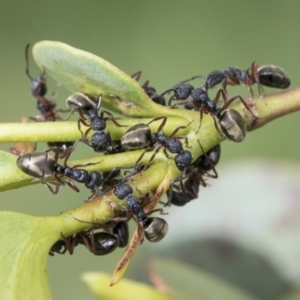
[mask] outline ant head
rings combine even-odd
[[[35,78],[32,77],[29,72],[29,55],[28,55],[30,44],[28,44],[25,49],[26,70],[26,73],[28,77],[31,81],[31,92],[34,97],[41,96],[39,97],[43,97],[46,94],[47,90],[45,74],[45,70],[44,68],[43,73]]]

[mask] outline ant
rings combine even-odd
[[[162,119],[162,122],[158,128],[158,132],[160,132],[163,128],[166,122],[167,118],[163,116],[161,117],[156,117],[146,124],[142,123],[139,123],[132,126],[125,132],[121,139],[121,141],[122,147],[128,150],[133,150],[145,148],[149,146],[149,145],[153,145],[152,135],[151,134],[151,130],[149,126],[152,122],[157,121]]]
[[[54,253],[64,254],[68,251],[72,255],[74,251],[75,247],[76,247],[80,244],[84,245],[90,252],[97,256],[106,255],[112,252],[116,249],[119,244],[119,240],[117,235],[107,232],[99,232],[95,233],[91,230],[83,231],[75,234],[66,238],[63,235],[63,240],[57,241],[51,248],[49,252],[49,256],[54,256]]]
[[[210,89],[221,83],[225,92],[228,85],[240,85],[241,83],[247,86],[253,100],[254,96],[252,87],[256,82],[258,85],[260,97],[263,93],[262,86],[272,87],[274,88],[285,89],[289,87],[291,82],[288,76],[284,70],[276,66],[272,65],[264,65],[260,67],[254,62],[253,62],[248,70],[241,70],[237,68],[229,67],[223,71],[215,70],[205,76],[195,76],[180,83],[184,83],[193,80],[200,77],[204,77],[205,81],[204,86],[206,90]]]
[[[171,134],[168,138],[162,131],[168,118],[163,116],[154,119],[147,124],[140,123],[130,127],[127,131],[123,136],[121,140],[123,147],[129,149],[140,149],[145,147],[149,145],[158,146],[151,157],[147,164],[146,168],[152,162],[159,150],[163,147],[164,149],[164,153],[168,159],[169,157],[167,150],[172,153],[177,154],[174,159],[175,163],[179,170],[183,171],[187,165],[191,164],[192,160],[192,156],[190,151],[184,150],[180,139],[184,139],[187,146],[188,146],[188,142],[187,137],[172,137],[181,129],[185,129],[190,123],[186,126],[178,126]],[[149,124],[160,119],[164,119],[163,120],[159,127],[157,132],[152,135],[150,129]],[[145,150],[138,159],[135,166],[138,166],[146,152],[151,152],[154,148],[153,147]]]
[[[61,120],[61,118],[58,114],[58,112],[66,112],[66,110],[56,110],[56,102],[52,100],[49,100],[44,97],[47,91],[46,78],[46,73],[44,68],[43,73],[35,78],[31,77],[29,70],[29,55],[28,55],[30,44],[28,44],[25,49],[26,71],[27,76],[31,81],[31,92],[32,96],[36,98],[37,102],[37,109],[40,111],[41,115],[30,116],[30,119],[35,120],[43,119],[46,121],[52,121]]]
[[[153,242],[157,242],[164,238],[167,233],[168,229],[168,224],[164,219],[156,217],[148,217],[146,213],[144,212],[139,200],[136,196],[132,195],[133,191],[132,187],[126,183],[119,183],[114,189],[114,194],[118,199],[122,200],[126,200],[126,205],[128,212],[132,213],[136,217],[140,234],[139,235],[140,245],[143,241],[141,237],[143,232],[148,241]]]
[[[63,166],[57,163],[59,156],[59,151],[56,151],[55,158],[51,157],[47,152],[40,152],[26,153],[18,157],[17,162],[16,162],[19,169],[20,169],[25,173],[36,178],[37,179],[44,180],[52,176],[57,180],[54,182],[44,182],[48,188],[53,194],[57,194],[61,185],[65,185],[65,183],[76,192],[79,192],[79,190],[74,183],[73,180],[80,183],[84,183],[87,188],[92,190],[93,194],[84,201],[87,201],[91,198],[96,194],[100,194],[98,189],[102,182],[102,177],[100,173],[95,171],[89,172],[83,169],[77,169],[80,167],[84,167],[97,164],[100,162],[84,164],[79,164],[69,168],[66,164],[67,158],[65,160]],[[50,185],[50,183],[54,185],[55,189]],[[63,179],[62,177],[67,177],[67,179]],[[53,149],[49,149],[49,151]]]
[[[100,152],[109,151],[115,148],[109,132],[105,132],[106,126],[106,121],[111,120],[116,126],[121,127],[128,127],[125,125],[120,125],[109,111],[102,110],[99,117],[98,113],[101,105],[102,99],[102,95],[99,96],[96,102],[92,100],[91,96],[79,93],[75,93],[67,99],[67,104],[71,110],[71,114],[75,111],[79,112],[80,118],[78,121],[78,129],[82,134],[82,138],[78,140],[74,143],[73,150],[77,142],[81,141],[90,147],[96,152]],[[87,137],[91,130],[94,130],[95,132],[92,136],[90,142],[88,142]],[[89,127],[84,134],[81,130],[81,124]],[[87,118],[83,115],[87,115],[89,122],[87,124]],[[104,114],[108,115],[109,117],[104,118]]]
[[[173,98],[177,100],[183,100],[178,102],[174,105],[181,105],[191,103],[194,105],[195,109],[200,112],[200,121],[198,131],[200,130],[203,114],[210,114],[214,121],[214,125],[220,136],[223,136],[218,127],[216,119],[219,119],[222,113],[234,100],[239,99],[255,119],[258,119],[253,113],[242,97],[238,95],[232,97],[228,100],[224,89],[219,89],[214,100],[210,99],[207,92],[206,88],[204,86],[195,89],[192,85],[183,83],[178,85],[175,87],[164,92],[163,94],[173,91],[174,93]],[[225,104],[220,108],[218,107],[219,99],[222,94]]]
[[[220,156],[221,152],[220,149],[220,145],[218,144],[207,152],[200,156],[192,165],[192,170],[183,185],[181,180],[180,182],[181,192],[179,192],[179,187],[171,183],[171,188],[167,192],[168,198],[170,203],[177,206],[184,206],[185,204],[198,197],[200,185],[207,186],[203,179],[203,175],[213,178],[217,178],[218,176],[215,167],[219,161]],[[213,170],[214,174],[206,173]],[[200,147],[202,147],[199,142]]]
[[[29,57],[28,53],[30,45],[29,43],[25,48],[26,71],[27,75],[31,81],[31,92],[32,96],[36,98],[37,102],[37,109],[40,111],[41,115],[30,116],[30,119],[37,121],[43,119],[46,121],[52,121],[61,120],[61,118],[58,114],[58,112],[69,112],[69,110],[56,109],[56,102],[52,100],[49,100],[44,97],[47,91],[46,79],[45,74],[45,68],[43,73],[35,78],[32,78],[29,72]],[[58,149],[61,153],[72,146],[73,146],[73,142],[47,142],[48,146],[54,150]]]
[[[154,87],[149,86],[149,82],[148,80],[141,86],[150,99],[156,103],[160,105],[165,106],[166,104],[165,98],[161,95],[159,95]],[[142,73],[143,72],[139,71],[135,73],[131,76],[131,77],[138,81],[140,80]]]

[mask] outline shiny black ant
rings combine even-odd
[[[96,152],[110,151],[114,149],[114,145],[109,132],[105,132],[106,126],[106,121],[111,120],[116,126],[121,127],[128,127],[119,124],[110,112],[103,110],[101,111],[100,116],[98,115],[101,104],[102,99],[102,95],[99,96],[96,102],[91,99],[93,97],[79,93],[75,93],[67,99],[67,104],[71,110],[71,114],[75,111],[79,112],[80,118],[78,121],[78,129],[82,134],[82,138],[78,140],[74,143],[73,150],[77,142],[81,141],[90,147]],[[91,130],[95,131],[90,140],[90,141],[87,140],[87,136]],[[81,124],[89,127],[84,134],[81,130]],[[87,123],[87,118],[83,115],[87,115],[89,123]],[[105,113],[108,117],[104,118]]]
[[[219,89],[214,100],[210,99],[206,89],[204,86],[194,89],[193,85],[183,83],[175,87],[164,92],[165,94],[171,91],[175,92],[173,97],[175,100],[179,100],[176,105],[181,105],[191,103],[193,104],[196,110],[200,112],[200,121],[198,130],[200,129],[203,116],[203,114],[210,114],[214,121],[214,125],[220,136],[223,136],[218,127],[216,119],[218,119],[221,117],[222,113],[234,100],[239,99],[255,119],[257,118],[253,113],[242,97],[238,95],[232,97],[228,100],[224,89]],[[222,94],[224,100],[224,104],[221,108],[218,107],[219,99]]]
[[[49,189],[53,194],[58,194],[60,186],[67,184],[71,188],[78,193],[80,191],[74,183],[73,180],[80,183],[83,183],[87,188],[92,190],[93,194],[85,200],[87,201],[95,194],[100,194],[98,189],[102,183],[102,175],[98,172],[95,171],[89,172],[83,169],[77,169],[80,167],[84,167],[94,165],[100,162],[84,164],[79,164],[69,168],[66,164],[67,158],[64,162],[64,166],[57,163],[59,155],[59,151],[56,151],[55,158],[51,157],[47,152],[40,152],[26,153],[18,157],[17,161],[17,165],[23,172],[27,174],[43,181],[48,178],[53,176],[57,181],[44,182]],[[51,185],[51,184],[55,186],[55,190]]]
[[[160,105],[165,106],[166,104],[165,98],[161,95],[159,95],[154,87],[149,86],[149,81],[147,80],[141,87],[143,88],[145,92],[151,100]],[[143,72],[139,71],[130,76],[133,78],[137,81],[139,81]]]
[[[29,55],[28,55],[30,44],[28,44],[25,49],[26,71],[28,77],[31,81],[31,92],[32,96],[36,98],[37,102],[37,109],[40,111],[41,115],[30,116],[30,119],[34,120],[38,120],[42,119],[46,121],[52,121],[61,120],[61,118],[58,114],[58,112],[67,112],[70,110],[56,110],[56,102],[53,100],[49,100],[44,97],[47,91],[46,78],[46,73],[44,68],[43,73],[35,78],[31,77],[29,70]]]
[[[52,246],[48,254],[53,257],[54,253],[63,254],[68,251],[72,256],[75,248],[80,244],[85,246],[90,252],[97,256],[106,255],[112,252],[117,248],[119,244],[119,240],[117,235],[107,232],[99,232],[95,233],[91,230],[83,231],[71,236],[65,238],[63,235],[63,240],[59,240]]]
[[[133,191],[132,187],[126,183],[121,182],[121,183],[117,185],[114,189],[114,193],[117,198],[121,200],[126,200],[126,207],[129,213],[133,214],[136,217],[140,231],[143,231],[147,240],[151,242],[157,242],[164,238],[168,230],[168,226],[165,220],[161,218],[155,217],[148,217],[146,213],[144,212],[139,200],[136,196],[132,195]],[[140,243],[142,243],[142,239],[140,237]]]
[[[262,95],[262,85],[277,88],[284,89],[290,87],[290,80],[285,72],[281,69],[275,66],[269,65],[270,66],[265,65],[260,67],[254,62],[253,62],[248,70],[240,70],[236,68],[226,68],[224,71],[225,79],[223,83],[223,88],[226,89],[227,85],[238,85],[241,83],[247,86],[252,98],[254,98],[252,87],[257,82],[259,90],[259,94]]]
[[[168,197],[169,201],[167,202],[177,206],[184,206],[185,204],[198,197],[200,185],[206,186],[203,176],[214,178],[218,177],[215,167],[219,161],[220,155],[220,145],[218,144],[207,152],[202,155],[193,163],[191,167],[192,171],[189,173],[187,178],[183,184],[180,178],[180,186],[175,185],[171,184],[170,188],[167,192]],[[207,173],[212,170],[213,174]],[[202,147],[199,142],[200,147]]]
[[[168,159],[169,157],[167,150],[172,153],[177,154],[174,158],[177,168],[182,171],[192,162],[192,156],[190,151],[184,150],[180,139],[184,139],[187,146],[188,146],[188,142],[187,137],[177,137],[173,138],[177,132],[181,129],[185,129],[189,124],[186,126],[178,126],[171,134],[168,138],[162,131],[168,118],[164,117],[157,117],[151,121],[147,124],[140,123],[130,127],[127,131],[123,136],[121,140],[124,148],[131,149],[140,149],[150,145],[156,147],[154,146],[158,146],[155,150],[153,154],[148,162],[146,167],[152,162],[159,150],[163,147],[164,153]],[[149,124],[160,119],[164,119],[163,120],[156,133],[151,134]],[[153,147],[149,148],[151,149],[146,149],[141,155],[136,162],[136,166],[138,166],[144,155],[148,152],[153,151]]]
[[[29,72],[29,57],[28,53],[30,45],[28,44],[25,50],[26,70],[27,75],[31,81],[31,92],[32,96],[36,98],[37,102],[37,108],[41,114],[39,115],[32,116],[29,118],[36,121],[42,119],[46,121],[52,121],[61,120],[61,118],[58,114],[58,112],[69,112],[69,110],[56,109],[56,102],[53,100],[49,100],[44,97],[47,91],[45,68],[43,73],[35,78],[32,78]],[[47,142],[48,146],[54,150],[57,149],[62,153],[63,152],[74,144],[73,142]]]
[[[259,94],[262,95],[263,93],[262,86],[265,86],[274,88],[285,89],[289,87],[291,82],[288,76],[284,70],[276,66],[272,65],[264,65],[259,67],[254,61],[248,70],[241,70],[237,68],[229,67],[223,71],[215,70],[205,76],[195,76],[187,80],[180,82],[185,83],[189,81],[197,78],[204,77],[205,81],[204,86],[206,90],[210,89],[221,83],[225,92],[228,85],[237,85],[244,84],[248,89],[251,95],[252,99],[254,98],[252,87],[257,82],[259,90]]]

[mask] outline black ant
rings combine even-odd
[[[202,155],[191,165],[192,170],[183,184],[181,179],[180,182],[180,187],[173,184],[171,186],[167,193],[169,201],[168,202],[174,205],[179,206],[184,206],[185,204],[198,197],[200,185],[207,186],[203,178],[204,175],[213,178],[217,178],[218,175],[215,169],[220,157],[220,146],[219,144]],[[214,174],[207,173],[213,169]]]
[[[35,78],[31,77],[29,70],[29,62],[28,53],[30,45],[29,43],[25,49],[26,69],[26,73],[31,81],[31,92],[32,96],[36,98],[37,102],[37,109],[40,111],[41,115],[30,116],[30,119],[35,120],[43,119],[46,121],[52,121],[61,120],[61,118],[58,114],[58,112],[66,112],[66,110],[56,110],[56,102],[52,100],[49,100],[44,97],[47,91],[46,78],[46,73],[44,68],[43,73]]]
[[[139,123],[132,126],[125,132],[121,139],[121,143],[123,148],[127,150],[133,150],[145,148],[151,146],[153,146],[154,143],[152,139],[151,130],[149,126],[152,122],[160,120],[162,120],[162,122],[158,128],[158,132],[160,132],[163,128],[166,122],[167,118],[163,116],[161,117],[156,117],[146,124],[142,123]]]
[[[126,183],[119,183],[114,189],[114,193],[117,198],[121,200],[126,200],[126,207],[129,213],[132,213],[136,218],[139,225],[140,231],[144,232],[146,239],[151,242],[157,242],[164,238],[168,230],[168,226],[165,220],[161,218],[153,217],[148,217],[146,213],[144,212],[139,200],[136,196],[132,195],[133,191],[132,187]],[[140,243],[142,243],[142,238],[140,238]]]
[[[102,110],[99,117],[98,113],[101,105],[102,95],[99,96],[96,102],[91,99],[93,97],[79,93],[75,93],[67,99],[67,104],[71,110],[71,114],[75,111],[79,112],[80,118],[78,121],[78,128],[82,134],[82,138],[75,142],[73,149],[74,149],[76,143],[80,141],[93,148],[95,152],[99,152],[110,151],[114,149],[114,145],[109,132],[105,132],[106,126],[106,121],[111,120],[116,126],[121,127],[128,127],[119,124],[115,119],[109,111]],[[95,132],[92,136],[90,142],[88,142],[87,137],[91,130],[94,130]],[[81,124],[89,127],[84,134],[81,130]],[[87,115],[89,122],[87,124],[87,120],[84,115]],[[104,114],[108,115],[110,117],[104,118]]]
[[[167,150],[172,153],[177,154],[174,159],[175,163],[179,170],[183,171],[192,161],[192,156],[190,151],[184,150],[180,139],[184,139],[187,146],[188,144],[187,137],[172,137],[181,129],[185,129],[189,124],[186,126],[178,126],[171,134],[169,138],[162,132],[161,132],[166,123],[167,119],[166,117],[157,117],[151,121],[147,124],[140,123],[130,127],[127,131],[123,136],[121,140],[124,148],[131,149],[140,149],[145,147],[149,145],[158,146],[151,157],[147,164],[145,168],[152,162],[159,150],[163,147],[164,149],[164,153],[168,159],[169,157]],[[160,119],[164,119],[163,120],[156,133],[151,134],[149,124]],[[146,152],[153,151],[153,147],[144,151],[136,162],[136,166],[138,166]]]
[[[32,96],[36,98],[37,102],[37,109],[40,111],[41,115],[30,116],[30,119],[37,121],[38,120],[43,119],[46,121],[52,121],[61,120],[61,118],[58,114],[58,112],[69,112],[69,110],[61,110],[63,109],[57,110],[56,107],[56,102],[53,100],[49,100],[44,97],[47,91],[46,79],[45,72],[45,68],[43,73],[35,78],[32,78],[29,72],[29,62],[28,53],[30,45],[29,43],[25,48],[26,70],[26,75],[30,78],[31,82],[31,92]],[[47,142],[48,146],[54,150],[58,149],[61,153],[75,144],[72,142]]]
[[[258,85],[260,97],[262,94],[262,85],[264,86],[282,89],[285,89],[289,87],[291,82],[288,76],[284,70],[276,66],[270,65],[264,65],[259,67],[254,61],[248,70],[241,70],[237,68],[228,67],[223,71],[215,70],[205,76],[195,76],[180,83],[184,83],[193,80],[200,77],[204,77],[205,81],[204,86],[206,90],[210,89],[221,83],[225,92],[228,85],[237,85],[244,84],[248,89],[251,95],[252,99],[254,98],[252,87],[256,82]]]
[[[143,88],[145,92],[151,100],[160,105],[165,106],[166,104],[165,98],[161,95],[159,95],[154,87],[149,86],[149,81],[147,80],[141,87]],[[139,71],[130,76],[135,79],[137,80],[135,81],[139,81],[143,72]]]
[[[165,94],[171,91],[175,92],[173,98],[177,100],[183,100],[177,102],[177,105],[181,105],[191,103],[193,104],[196,110],[200,112],[200,121],[198,130],[200,129],[203,116],[203,114],[210,114],[214,121],[214,125],[220,136],[223,136],[218,127],[216,119],[219,119],[222,113],[234,100],[239,99],[255,119],[257,118],[253,113],[242,97],[238,95],[232,97],[228,100],[224,89],[219,89],[214,100],[210,99],[206,89],[204,86],[194,89],[193,85],[183,83],[175,87],[164,92]],[[220,108],[218,107],[219,99],[222,94],[225,104]]]
[[[83,183],[87,188],[92,190],[93,194],[85,200],[87,201],[95,194],[100,194],[98,189],[102,182],[102,175],[98,172],[95,171],[89,172],[83,169],[78,169],[78,167],[84,167],[97,164],[100,162],[84,164],[83,165],[79,164],[69,168],[66,164],[67,158],[64,162],[64,166],[57,163],[59,155],[59,151],[56,151],[55,158],[51,157],[48,153],[44,152],[39,152],[27,153],[18,157],[17,162],[17,166],[25,173],[38,179],[44,180],[52,176],[57,180],[54,182],[44,182],[53,194],[58,194],[60,186],[66,184],[75,191],[79,193],[79,190],[74,183],[73,180],[80,183]],[[50,185],[50,183],[54,185],[55,189]],[[67,176],[67,179],[62,178]]]
[[[52,246],[48,254],[52,256],[56,253],[63,254],[68,251],[72,256],[75,248],[80,244],[85,246],[90,252],[97,256],[106,255],[112,252],[116,249],[119,244],[119,240],[117,235],[107,232],[99,232],[95,233],[91,230],[83,231],[76,234],[68,237],[58,241]]]

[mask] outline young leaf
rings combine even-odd
[[[114,110],[126,115],[137,116],[155,116],[158,114],[163,114],[163,111],[170,112],[171,110],[156,104],[150,99],[143,90],[138,82],[107,61],[95,55],[85,51],[74,48],[64,43],[52,41],[42,41],[35,44],[33,48],[33,55],[35,60],[41,69],[45,70],[46,72],[72,92],[80,92],[89,94],[96,97],[101,93],[103,96],[102,105],[110,110]]]

